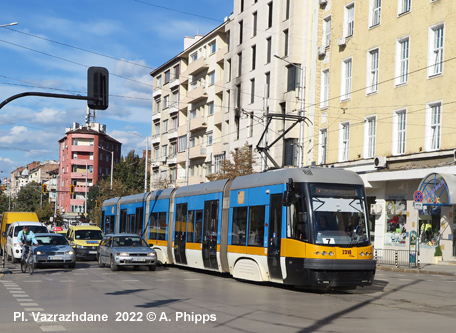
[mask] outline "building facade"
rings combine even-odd
[[[110,136],[106,134],[106,127],[97,123],[90,123],[84,126],[74,123],[72,128],[67,128],[65,137],[59,140],[59,162],[60,160],[58,187],[58,206],[59,210],[63,215],[65,221],[76,221],[80,215],[86,213],[86,203],[87,193],[90,187],[97,184],[99,179],[110,177],[113,163],[117,163],[120,159],[121,153],[121,143]],[[71,188],[74,188],[74,193],[70,193]]]
[[[313,151],[313,161],[320,165],[347,168],[358,172],[364,180],[372,215],[371,224],[375,236],[374,245],[376,249],[419,250],[422,262],[431,262],[437,245],[441,245],[444,259],[455,258],[456,244],[454,240],[456,196],[452,195],[454,188],[456,132],[452,128],[455,118],[451,84],[456,68],[453,64],[452,50],[455,46],[452,30],[456,29],[454,3],[446,1],[341,1],[327,0],[321,5],[319,12],[317,79],[316,87],[317,113],[314,139],[318,144]]]

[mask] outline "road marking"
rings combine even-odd
[[[106,282],[106,280],[90,280],[90,282]]]
[[[20,294],[24,293],[25,295],[25,291],[19,290],[10,290],[10,293],[15,294],[13,293]]]
[[[29,298],[25,299],[27,298],[20,298],[22,299],[17,299],[18,301],[23,302],[33,302],[33,300]]]
[[[88,275],[88,273],[74,273],[74,275]]]
[[[75,280],[60,280],[60,282],[66,283],[67,282],[75,282]]]
[[[25,294],[14,294],[11,296],[16,297],[31,297],[29,295]]]
[[[6,287],[7,290],[16,289],[22,289],[19,287],[8,287],[10,286]]]
[[[59,325],[57,326],[41,326],[41,330],[44,331],[50,332],[51,331],[64,331],[66,330],[63,326]]]
[[[134,274],[138,275],[143,274],[147,274],[144,272],[133,272],[130,274]]]
[[[36,307],[34,308],[24,308],[24,311],[28,311],[32,312],[37,311],[44,311],[44,309],[42,308]]]
[[[26,280],[22,282],[28,282],[26,283],[32,282],[30,283],[44,282],[41,280]]]
[[[121,280],[124,282],[137,282],[140,280]]]
[[[157,279],[154,281],[168,281],[172,279],[170,279]]]
[[[36,303],[18,303],[22,306],[38,306],[38,304]],[[22,301],[21,299],[20,301]]]
[[[185,279],[184,280],[189,281],[193,281],[202,280],[200,279]]]

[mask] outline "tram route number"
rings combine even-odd
[[[351,255],[351,250],[342,250],[342,254],[345,255]]]

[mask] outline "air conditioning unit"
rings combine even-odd
[[[343,37],[339,39],[338,40],[338,46],[345,46],[346,44],[346,39],[347,38]]]
[[[322,56],[325,55],[326,51],[326,50],[325,46],[318,46],[318,56]]]
[[[456,162],[456,148],[454,151],[453,149],[453,154],[454,162]]]
[[[322,5],[326,5],[327,4],[327,0],[319,0],[319,4]]]
[[[374,164],[375,168],[385,168],[387,165],[387,160],[385,156],[380,156],[382,157],[375,157],[374,160]]]
[[[370,209],[370,214],[373,215],[381,215],[382,211],[382,205],[378,204],[371,204]]]

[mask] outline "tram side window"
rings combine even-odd
[[[187,242],[193,242],[194,227],[194,223],[195,211],[190,211],[188,212],[187,231]]]
[[[128,210],[125,209],[121,210],[120,223],[119,233],[120,232],[126,232],[127,216],[127,211]]]
[[[167,213],[165,212],[161,212],[157,215],[159,216],[158,223],[158,228],[157,233],[158,231],[158,235],[157,239],[160,240],[165,240],[166,238],[167,217]]]
[[[231,245],[246,245],[246,238],[247,216],[247,207],[234,207],[233,210],[232,236],[231,241]]]
[[[105,215],[105,211],[102,211],[101,224],[101,226],[100,226],[103,231],[107,230],[105,228],[107,221],[107,219]]]
[[[309,238],[309,231],[307,214],[307,210],[305,205],[303,205],[303,201],[300,197],[296,197],[297,200],[293,200],[290,206],[290,210],[291,234],[291,238],[303,241],[307,241]]]
[[[218,200],[211,200],[205,202],[204,207],[204,226],[203,224],[205,241],[207,240],[216,241],[218,233]]]
[[[115,225],[115,216],[113,215],[111,216],[106,216],[105,224],[104,229],[105,234],[114,233]]]
[[[186,240],[186,233],[187,211],[187,205],[186,203],[184,204],[177,204],[176,207],[176,214],[175,235],[175,240],[184,241]]]
[[[136,213],[135,217],[136,223],[135,233],[139,235],[141,235],[143,230],[142,231],[143,223],[143,208],[136,208]]]
[[[248,246],[263,246],[264,240],[264,235],[265,213],[265,205],[261,206],[253,206],[249,208],[249,224],[248,222],[249,229]]]
[[[127,221],[128,221],[126,229],[127,234],[128,233],[135,233],[136,227],[136,222],[135,215],[131,214],[128,214],[127,217]]]
[[[157,231],[158,233],[157,224],[157,213],[151,213],[150,218],[150,224],[149,239],[152,240],[156,240],[157,238]]]
[[[203,214],[203,210],[198,210],[196,211],[195,212],[195,224],[194,222],[195,230],[194,234],[195,236],[195,243],[201,243],[202,241],[202,228]]]

